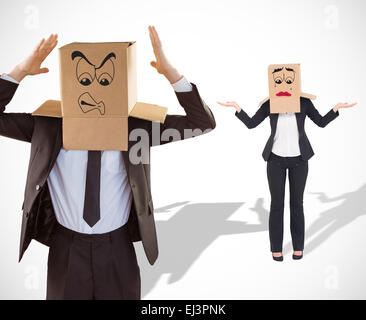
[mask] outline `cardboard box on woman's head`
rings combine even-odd
[[[269,94],[270,98],[270,112],[273,113],[295,112],[300,112],[300,95],[301,91],[300,64],[286,64],[282,65],[270,65],[268,68]]]
[[[300,104],[300,97],[312,99],[317,98],[313,95],[304,93],[301,90],[301,83],[300,64],[273,64],[268,67],[268,77],[269,97],[262,101],[261,104],[269,100],[270,106],[270,113],[298,113],[301,111]]]
[[[167,112],[167,108],[149,104],[137,102],[136,59],[136,42],[110,42],[106,43],[72,43],[59,48],[59,56],[61,91],[61,102],[52,100],[47,101],[35,111],[32,115],[62,117],[63,125],[63,148],[81,150],[128,150],[128,117],[131,116],[147,120],[163,122]]]

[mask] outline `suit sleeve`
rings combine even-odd
[[[18,86],[18,84],[2,79],[0,79],[0,135],[3,136],[23,141],[30,142],[32,138],[34,127],[34,120],[31,114],[27,113],[4,113],[6,105],[10,102]]]
[[[211,110],[201,98],[196,86],[192,82],[192,90],[185,92],[175,92],[179,102],[185,111],[186,115],[167,115],[164,123],[160,125],[160,140],[158,141],[151,140],[153,146],[194,137],[208,132],[216,127],[215,119]]]
[[[339,111],[335,112],[332,108],[326,115],[322,116],[315,107],[310,99],[306,99],[307,108],[306,109],[307,116],[317,125],[320,127],[324,128],[326,126],[332,121],[339,116]]]
[[[257,127],[260,123],[262,123],[267,116],[269,116],[269,101],[266,101],[257,111],[253,117],[249,117],[247,113],[243,110],[242,109],[239,113],[237,112],[236,111],[235,116],[239,119],[250,129]]]

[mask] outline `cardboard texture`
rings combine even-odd
[[[32,115],[41,116],[45,116],[61,118],[62,116],[61,101],[55,100],[47,100],[47,101],[43,103],[40,107],[33,112]]]
[[[270,113],[296,113],[300,112],[301,81],[300,76],[300,64],[277,64],[268,66],[268,81],[269,89],[270,109]]]
[[[167,112],[167,108],[145,103],[137,102],[136,55],[136,42],[109,42],[107,43],[71,43],[60,48],[59,53],[61,101],[50,100],[41,105],[32,115],[63,117],[63,148],[78,150],[120,150],[124,151],[128,149],[128,117],[131,116],[152,121],[164,122]]]

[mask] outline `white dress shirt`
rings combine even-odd
[[[83,220],[83,215],[88,154],[88,150],[66,150],[61,148],[55,163],[47,179],[49,189],[57,220],[62,225],[69,229],[82,233],[92,234],[112,231],[124,225],[128,219],[131,206],[132,196],[121,151],[101,151],[101,158],[100,199],[100,219],[92,228]]]
[[[293,157],[301,155],[299,144],[299,135],[295,113],[284,113],[278,115],[277,129],[276,130],[272,151],[275,154],[282,157]]]
[[[121,151],[102,151],[101,160],[100,203],[100,219],[92,228],[84,221],[83,216],[87,164],[88,156],[88,150],[66,150],[61,148],[55,163],[47,180],[54,209],[57,221],[66,228],[82,233],[91,234],[96,234],[110,232],[124,225],[128,220],[132,199],[132,195]],[[184,77],[172,85],[176,92],[187,92],[192,91],[192,86]],[[5,74],[0,77],[6,80],[18,83],[18,82]]]

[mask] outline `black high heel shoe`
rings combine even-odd
[[[292,256],[293,260],[299,260],[303,258],[303,254],[299,255],[297,255],[293,254]]]
[[[283,255],[282,255],[278,257],[276,257],[272,255],[273,260],[280,262],[284,261],[283,260]]]

